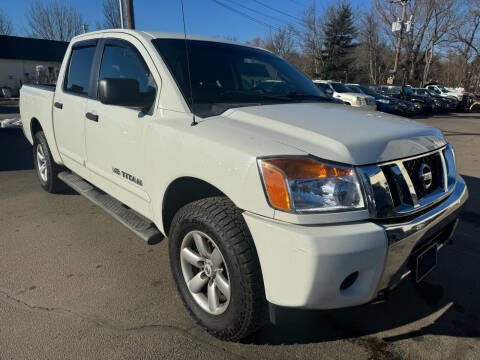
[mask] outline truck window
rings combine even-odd
[[[86,46],[73,48],[66,78],[64,84],[64,90],[84,95],[88,95],[90,73],[95,52],[96,47],[94,46]]]
[[[156,84],[148,68],[140,54],[134,49],[129,46],[123,46],[115,44],[107,44],[105,47],[100,70],[99,81],[106,78],[123,78],[134,79],[138,81],[140,92],[150,95],[156,91]]]

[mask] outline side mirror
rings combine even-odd
[[[122,78],[104,78],[99,83],[98,94],[100,102],[104,104],[132,107],[136,107],[144,109],[151,107],[153,103],[155,92],[153,91],[146,93],[141,93],[139,89],[139,84],[136,79]]]

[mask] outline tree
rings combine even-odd
[[[476,71],[476,63],[478,67],[478,56],[480,56],[480,0],[472,0],[464,10],[461,17],[464,21],[462,26],[458,28],[458,29],[454,36],[455,42],[455,48],[462,60],[461,65],[462,75],[461,83],[465,88],[469,88]]]
[[[76,9],[66,3],[59,0],[53,0],[48,3],[39,0],[35,0],[31,4],[27,13],[27,20],[30,33],[30,36],[45,39],[65,41],[70,41],[72,37],[82,33],[82,26],[84,22],[82,14]]]
[[[122,28],[119,7],[119,0],[103,0],[102,7],[104,19],[103,27],[107,29],[114,28]],[[122,5],[124,0],[121,0]]]
[[[305,65],[305,72],[312,77],[316,78],[320,76],[320,70],[323,66],[322,53],[321,54],[323,43],[320,17],[317,17],[315,4],[313,4],[305,9],[302,20],[303,21],[301,30],[297,30],[297,36],[299,37],[304,56],[308,59]]]
[[[352,52],[355,46],[353,42],[356,36],[356,30],[354,23],[351,5],[345,2],[329,8],[326,15],[327,19],[323,27],[324,46],[322,51],[323,65],[322,74],[324,79],[343,79],[349,72],[353,63]]]
[[[7,15],[0,9],[0,35],[9,35],[12,33],[13,29],[13,27],[11,22]]]
[[[290,26],[284,26],[274,30],[272,30],[269,34],[265,40],[263,45],[266,49],[283,58],[287,58],[294,50],[294,41],[292,33]]]
[[[379,33],[379,28],[376,16],[372,11],[361,14],[360,25],[362,31],[359,32],[359,44],[356,50],[356,60],[354,64],[358,71],[363,75],[361,80],[357,79],[358,83],[368,79],[368,83],[373,84],[378,84],[385,70],[385,60],[382,56],[384,48],[384,45]]]

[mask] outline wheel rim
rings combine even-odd
[[[180,253],[180,259],[183,276],[188,290],[193,298],[202,309],[212,315],[220,315],[226,310],[229,304],[231,296],[231,290],[229,273],[223,256],[219,248],[209,236],[202,232],[196,230],[190,232],[183,238]]]
[[[37,164],[38,172],[40,177],[43,182],[47,182],[48,178],[47,166],[45,154],[41,145],[42,144],[38,144],[37,147],[36,152]]]

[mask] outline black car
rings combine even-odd
[[[425,114],[430,113],[433,109],[433,100],[429,97],[414,94],[412,87],[408,86],[379,85],[376,90],[387,96],[394,97],[403,100],[409,101],[413,103],[415,108],[416,112]]]
[[[449,98],[439,96],[432,90],[421,88],[414,88],[413,90],[416,95],[426,96],[430,97],[437,108],[437,110],[442,111],[454,110],[455,109],[457,105],[457,101],[454,100]]]
[[[375,85],[366,86],[358,85],[347,85],[350,87],[354,86],[358,88],[366,95],[370,96],[375,97],[377,104],[377,110],[380,111],[398,114],[399,115],[406,115],[413,114],[417,113],[413,104],[413,103],[408,101],[399,99],[395,97],[390,97],[383,94],[377,91]]]

